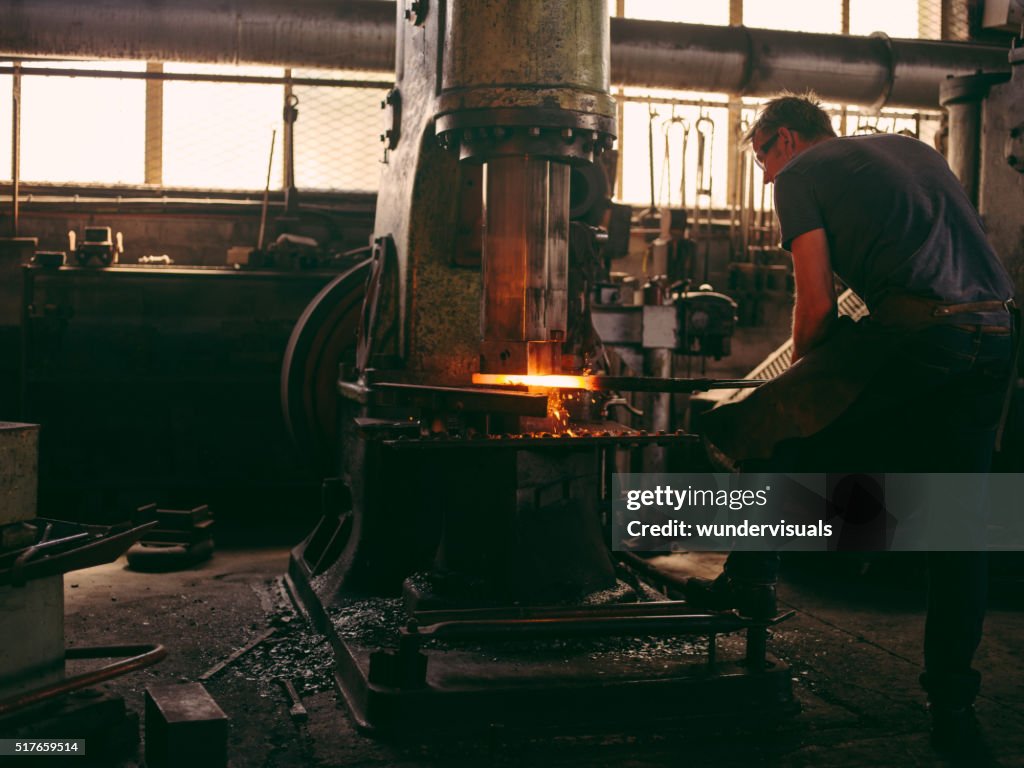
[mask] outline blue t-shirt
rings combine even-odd
[[[833,271],[864,300],[870,310],[888,295],[909,295],[948,303],[1005,300],[1014,295],[1014,284],[988,242],[978,214],[943,157],[925,143],[907,136],[881,134],[830,139],[811,147],[790,160],[775,179],[775,202],[785,249],[800,235],[821,227],[826,231]],[[952,321],[1009,324],[1008,313],[959,315]]]

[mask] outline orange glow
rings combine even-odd
[[[490,385],[520,385],[556,389],[573,389],[596,390],[597,388],[592,376],[554,375],[499,374],[473,373],[472,378],[473,384]]]
[[[579,395],[572,391],[565,391],[558,389],[554,389],[549,392],[548,399],[548,417],[552,419],[556,425],[555,431],[571,436],[576,436],[570,427],[570,414],[566,404],[576,399]]]

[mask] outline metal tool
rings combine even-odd
[[[294,722],[305,722],[308,718],[308,713],[302,702],[301,698],[291,681],[285,678],[278,678],[278,683],[283,687],[289,698],[290,703],[289,714]]]
[[[697,148],[695,201],[694,206],[694,227],[699,233],[703,222],[702,238],[703,242],[703,282],[709,282],[710,252],[713,223],[712,183],[713,179],[711,167],[712,163],[715,122],[704,113],[703,107],[700,116],[696,121],[693,128],[696,135]],[[705,215],[702,223],[701,213]]]
[[[658,115],[652,104],[649,104],[648,127],[649,170],[650,202],[649,214],[653,215],[657,209],[657,204],[655,190],[654,146],[654,123]]]
[[[244,655],[255,648],[276,633],[277,627],[272,627],[259,635],[249,642],[237,650],[233,652],[226,658],[209,669],[198,677],[201,682],[210,679],[228,666],[235,662]]]
[[[685,210],[686,206],[686,159],[690,129],[690,122],[684,117],[676,115],[673,107],[673,115],[663,124],[664,146],[664,158],[662,170],[661,192],[666,195],[665,204],[670,207],[673,205],[671,185],[671,154],[672,132],[675,127],[680,128],[680,141],[679,145],[680,157],[679,207]]]
[[[256,249],[260,252],[263,248],[269,201],[269,190],[273,165],[274,150],[276,141],[276,128],[272,133],[266,181],[262,204],[261,214],[258,237]]]

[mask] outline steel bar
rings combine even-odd
[[[414,617],[421,627],[443,622],[481,620],[583,618],[655,615],[663,616],[680,615],[693,615],[692,607],[683,601],[653,601],[638,603],[619,603],[608,605],[573,608],[561,606],[506,607],[467,609],[445,609],[416,611]]]
[[[269,629],[255,637],[255,638],[203,673],[197,678],[201,681],[208,680],[268,639],[277,631],[277,627]]]
[[[360,80],[308,77],[243,75],[188,73],[175,73],[153,70],[140,71],[124,70],[98,70],[44,67],[24,67],[20,62],[12,66],[0,66],[0,75],[14,75],[19,73],[23,76],[62,77],[158,81],[222,83],[262,85],[281,85],[371,89],[387,90],[392,85],[390,81],[380,80]]]
[[[29,548],[19,554],[19,561],[8,567],[0,568],[0,585],[11,583],[17,585],[28,581],[113,561],[148,530],[157,524],[153,522],[111,534],[107,528],[103,533],[92,537],[71,536],[49,543]],[[65,550],[57,544],[75,545]],[[50,546],[56,547],[57,551],[51,552]]]
[[[70,648],[65,651],[65,659],[70,660],[117,657],[128,656],[103,667],[77,675],[37,688],[30,690],[0,701],[0,717],[23,708],[112,678],[156,663],[166,657],[167,652],[162,644],[146,645],[97,646]]]
[[[396,399],[405,404],[444,409],[456,408],[468,412],[491,411],[541,417],[547,414],[547,395],[530,393],[514,390],[488,389],[469,387],[453,387],[411,384],[392,382],[371,383],[371,392]]]
[[[754,388],[763,384],[767,380],[750,378],[734,380],[702,378],[673,378],[654,376],[624,376],[555,374],[549,375],[474,373],[472,378],[475,385],[529,387],[544,389],[574,389],[596,391],[631,391],[677,393],[688,393],[718,389]]]
[[[35,543],[24,548],[7,552],[0,554],[0,567],[6,567],[9,561],[15,567],[21,567],[31,559],[41,554],[47,554],[51,551],[75,544],[91,537],[91,532],[83,531],[55,539],[46,539],[45,536]]]
[[[664,445],[699,442],[700,436],[680,431],[663,434],[617,433],[587,434],[575,434],[570,431],[566,433],[500,434],[477,438],[441,436],[420,439],[398,438],[381,440],[382,445],[394,450],[478,450],[482,449],[499,450],[570,450],[594,447],[639,446],[654,444]]]
[[[688,379],[683,378],[612,376],[592,376],[587,378],[595,390],[635,391],[647,392],[686,393],[701,392],[716,389],[728,389],[755,388],[767,382],[762,379],[746,379],[732,380],[701,378]]]
[[[273,167],[274,150],[276,141],[276,128],[272,132],[269,155],[266,182],[262,202],[260,219],[256,249],[258,251],[262,251],[264,243],[265,230],[268,211],[270,186]]]
[[[507,639],[515,637],[601,635],[627,635],[688,634],[705,635],[710,632],[723,633],[737,631],[751,626],[751,621],[731,613],[657,616],[616,616],[489,620],[441,622],[416,629],[400,628],[401,635],[417,634],[424,638],[462,639],[497,636]]]

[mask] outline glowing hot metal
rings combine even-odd
[[[733,389],[757,387],[766,382],[762,379],[744,379],[734,380],[699,378],[694,379],[592,375],[577,376],[567,375],[485,374],[473,373],[472,383],[496,386],[505,385],[531,386],[553,389],[575,389],[597,391],[609,390],[688,393],[718,389]]]
[[[558,375],[497,374],[473,373],[472,380],[473,384],[532,386],[560,389],[577,389],[596,390],[599,386],[592,380],[596,377],[590,376]]]

